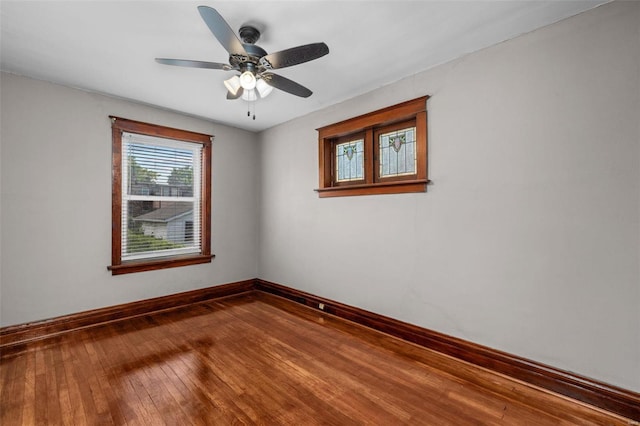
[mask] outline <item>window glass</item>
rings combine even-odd
[[[335,160],[337,181],[342,182],[358,180],[362,180],[364,177],[364,139],[360,139],[343,143],[337,144],[335,149],[336,161]]]
[[[381,178],[388,177],[408,175],[412,175],[416,173],[416,142],[415,135],[416,131],[415,127],[410,127],[378,135],[380,166],[379,174]]]
[[[122,235],[121,254],[122,260],[129,260],[186,254],[200,252],[200,193],[200,176],[201,146],[197,144],[124,132],[122,140],[123,144],[122,191]]]

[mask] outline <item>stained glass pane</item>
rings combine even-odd
[[[412,175],[416,173],[416,137],[415,139],[416,127],[411,127],[379,135],[379,139],[380,177],[384,177],[408,175]]]
[[[339,144],[336,145],[335,154],[336,174],[338,182],[360,180],[364,179],[364,139],[360,139]]]

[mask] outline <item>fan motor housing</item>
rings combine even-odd
[[[229,63],[233,69],[237,69],[242,71],[246,70],[249,66],[256,67],[259,63],[261,58],[267,55],[266,51],[258,46],[250,44],[243,44],[244,49],[248,55],[234,54],[229,55]]]

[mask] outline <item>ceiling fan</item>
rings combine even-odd
[[[321,57],[329,53],[328,46],[324,43],[315,43],[299,46],[269,54],[254,43],[260,38],[260,31],[252,25],[246,25],[240,28],[239,34],[242,41],[238,38],[224,19],[215,9],[205,6],[199,6],[198,10],[204,21],[218,41],[229,53],[229,64],[191,60],[160,58],[155,59],[158,63],[178,66],[235,71],[239,73],[224,81],[227,91],[227,99],[236,99],[241,98],[248,101],[253,101],[265,97],[275,88],[300,97],[308,97],[313,93],[309,89],[291,80],[271,72],[271,70],[283,68],[307,62]]]

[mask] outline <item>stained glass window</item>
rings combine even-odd
[[[338,144],[335,146],[336,166],[336,177],[338,182],[342,182],[360,180],[364,179],[364,140],[362,139],[361,139]]]
[[[416,173],[416,127],[410,127],[379,135],[379,169],[380,178],[386,177],[412,175]]]
[[[425,96],[326,126],[319,129],[319,145],[320,185],[317,190],[320,197],[406,193],[413,192],[426,192],[428,181],[427,117],[426,102],[429,96]]]

